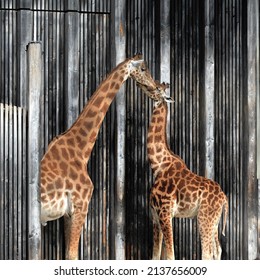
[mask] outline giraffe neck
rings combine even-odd
[[[168,110],[166,102],[163,102],[155,108],[153,112],[148,132],[147,143],[148,157],[152,168],[154,173],[156,173],[164,166],[165,162],[179,161],[181,159],[171,151],[168,145],[166,136],[167,114]]]
[[[111,104],[115,96],[119,90],[122,85],[130,75],[128,68],[128,59],[117,66],[107,77],[97,89],[92,96],[75,122],[70,129],[66,132],[66,136],[72,140],[71,145],[78,149],[80,153],[87,163],[97,138],[100,127]]]

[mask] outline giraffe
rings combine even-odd
[[[218,227],[223,209],[224,208],[225,213],[222,234],[224,235],[228,209],[228,201],[219,184],[211,180],[196,174],[189,170],[184,161],[170,150],[166,137],[167,109],[167,102],[174,102],[171,98],[165,94],[166,89],[170,86],[164,83],[160,84],[157,81],[157,86],[154,91],[145,86],[138,84],[147,95],[156,101],[150,123],[147,138],[147,150],[148,156],[155,179],[152,187],[150,191],[150,202],[153,225],[153,237],[154,241],[153,250],[153,259],[160,259],[161,255],[162,241],[164,239],[166,249],[167,259],[175,259],[172,226],[172,218],[190,218],[197,217],[202,250],[202,259],[220,259],[222,250],[218,238]]]
[[[156,85],[150,74],[142,55],[138,55],[127,59],[118,65],[107,77],[96,90],[73,125],[65,132],[53,139],[48,148],[41,161],[41,224],[45,226],[48,221],[55,220],[64,216],[65,242],[66,259],[78,259],[78,248],[80,233],[88,212],[88,207],[94,187],[87,170],[87,165],[101,125],[106,113],[116,94],[124,82],[130,77],[149,88],[154,89]]]

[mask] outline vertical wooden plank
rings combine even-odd
[[[68,10],[65,15],[65,70],[65,95],[66,105],[65,110],[67,119],[66,120],[66,128],[69,128],[74,122],[78,116],[79,112],[79,57],[79,15],[77,11],[79,3],[78,1],[71,1],[67,0],[65,8]]]
[[[10,83],[12,94],[12,104],[19,105],[17,101],[19,100],[17,89],[18,84],[17,83],[17,78],[18,74],[17,67],[17,54],[16,56],[17,48],[17,35],[16,37],[17,31],[17,15],[16,11],[12,11],[11,15],[12,21],[12,30],[11,35],[12,37],[11,41],[12,41],[10,46],[13,58],[11,68],[12,81]]]
[[[256,107],[257,95],[259,95],[259,85],[257,85],[259,77],[259,73],[257,73],[257,69],[259,69],[259,47],[259,40],[254,39],[258,37],[259,7],[259,1],[255,0],[247,1],[247,76],[247,85],[246,83],[247,91],[246,102],[244,107],[245,117],[245,132],[244,136],[245,142],[245,151],[246,155],[245,156],[244,185],[247,186],[247,213],[246,226],[248,237],[247,241],[248,251],[248,259],[255,259],[257,255],[258,234],[257,229],[258,201],[255,199],[258,195],[256,176],[256,123],[251,120],[256,120]]]
[[[8,186],[8,199],[7,204],[9,209],[8,218],[8,259],[13,259],[13,246],[14,248],[13,237],[14,233],[13,224],[14,211],[13,206],[14,206],[13,195],[13,175],[14,177],[13,170],[13,159],[14,155],[13,150],[13,107],[9,105],[8,112],[9,116],[9,120],[8,124],[9,126],[8,141],[9,150],[8,148]]]
[[[5,208],[4,217],[4,249],[3,247],[4,253],[4,259],[9,259],[9,252],[8,254],[9,246],[9,234],[8,219],[9,215],[8,196],[8,168],[8,163],[9,155],[8,157],[9,151],[9,123],[9,106],[5,106],[4,123],[4,128],[5,132],[4,137],[4,176],[5,180],[4,181],[4,198],[3,196],[4,204],[4,210]]]
[[[7,179],[8,183],[7,184],[7,198],[8,216],[7,220],[8,228],[8,259],[13,259],[13,245],[14,247],[13,240],[13,204],[14,206],[13,197],[13,110],[12,106],[8,106],[8,115],[9,120],[8,123],[9,128],[8,139],[8,150],[7,159],[8,157],[7,166],[7,170],[8,174]]]
[[[171,65],[170,46],[171,48],[170,39],[170,0],[166,0],[164,1],[160,1],[160,82],[163,82],[170,83],[170,76],[171,70],[170,63]],[[171,106],[168,106],[169,112],[168,111],[167,122],[167,130],[169,133],[170,129],[170,118]],[[167,135],[168,143],[170,140],[170,135],[168,132]]]
[[[116,100],[116,113],[117,117],[116,134],[116,164],[117,168],[116,172],[115,213],[115,218],[116,222],[115,229],[115,259],[121,260],[125,259],[125,206],[124,202],[125,198],[125,122],[126,114],[124,88],[125,90],[125,86],[122,86],[117,95]],[[112,1],[112,33],[114,37],[111,55],[115,58],[113,62],[114,66],[121,62],[125,59],[126,41],[125,10],[126,0],[120,0],[118,1]]]
[[[28,120],[28,115],[27,110],[23,108],[22,119],[22,142],[21,146],[22,150],[21,154],[22,156],[22,168],[21,166],[22,180],[21,186],[22,190],[22,197],[21,195],[22,202],[21,209],[22,207],[22,218],[21,216],[22,221],[21,225],[22,235],[22,247],[23,259],[28,259],[28,226],[29,221],[28,216],[28,200],[29,202],[28,195],[29,191],[28,190],[28,152],[27,154],[28,148],[28,143],[27,139],[29,134],[28,133],[28,126],[27,128]]]
[[[34,1],[28,0],[19,0],[21,1],[17,1],[17,7],[15,8],[20,9],[26,9],[24,10],[28,9],[31,9],[32,7],[32,2]]]
[[[10,25],[10,12],[8,11],[6,11],[5,16],[5,23],[4,21],[5,31],[4,46],[5,56],[9,57],[8,58],[8,60],[5,60],[4,67],[4,73],[5,77],[4,86],[4,92],[6,97],[5,100],[6,103],[11,104],[11,102],[12,98],[9,90],[10,88],[10,73],[9,71],[12,59],[12,57],[10,53],[10,48],[9,41],[11,36]]]
[[[258,246],[257,258],[260,259],[260,79],[258,79],[257,86],[257,93],[258,91],[257,98],[257,169],[258,189],[258,241],[257,248]],[[260,61],[259,63],[260,57],[260,8],[260,4],[258,8],[258,13],[257,28],[256,33],[257,31],[257,35],[256,39],[258,43],[257,50],[257,75],[259,78],[260,74]]]
[[[13,174],[13,183],[12,181],[13,194],[12,198],[13,202],[13,217],[12,221],[13,233],[13,258],[11,259],[19,259],[19,251],[18,246],[19,248],[18,239],[18,219],[17,211],[18,199],[18,195],[17,191],[18,187],[17,183],[18,183],[17,179],[18,169],[18,149],[17,136],[18,132],[17,119],[18,111],[16,106],[13,106],[13,138],[12,142],[13,146],[13,160],[12,164]]]
[[[80,1],[78,0],[65,0],[65,9],[68,11],[79,11],[80,3]]]
[[[240,153],[239,145],[240,141],[238,130],[240,128],[239,121],[239,113],[238,111],[240,98],[237,88],[240,81],[238,77],[238,68],[237,64],[239,60],[239,56],[238,49],[240,48],[239,39],[239,24],[237,24],[237,19],[239,15],[237,10],[240,1],[235,1],[231,0],[229,9],[233,12],[233,17],[230,16],[230,28],[232,31],[232,36],[230,39],[230,57],[232,57],[230,64],[230,98],[231,102],[230,117],[231,122],[230,133],[231,140],[230,147],[231,166],[230,169],[230,181],[229,185],[233,190],[233,198],[232,202],[234,206],[233,217],[229,221],[229,223],[234,222],[235,226],[232,233],[231,233],[233,237],[235,250],[234,251],[238,257],[240,249],[239,242],[240,244],[239,225],[240,224],[239,213],[240,208],[237,203],[241,185],[238,178],[240,173],[239,171],[240,163],[239,161]],[[225,187],[224,191],[227,192],[226,187]]]
[[[0,168],[0,259],[3,260],[4,258],[4,249],[3,251],[4,245],[4,210],[5,212],[4,203],[4,113],[5,107],[4,109],[4,104],[0,103],[0,163],[1,161]]]
[[[257,178],[260,182],[260,93],[260,78],[259,78],[256,84],[257,92],[257,111]],[[260,75],[260,61],[259,63],[260,57],[260,48],[259,44],[260,40],[260,27],[259,29],[260,23],[260,8],[258,8],[256,23],[256,42],[257,46],[256,53],[256,63],[257,61],[256,70],[256,76],[259,77]],[[260,203],[259,205],[259,212],[260,210]],[[259,228],[260,226],[260,221],[259,223]],[[260,244],[259,246],[259,251],[260,249]],[[259,193],[260,195],[260,190]],[[260,215],[259,218],[260,220]],[[260,240],[260,235],[259,238]]]
[[[214,76],[215,78],[215,52],[214,48],[215,44],[214,24],[215,17],[214,0],[205,0],[204,21],[204,30],[205,42],[204,49],[205,53],[204,76],[204,98],[205,130],[203,134],[205,148],[205,176],[209,178],[214,179],[214,160],[215,162],[214,153],[214,115],[215,89],[214,85],[215,81]]]
[[[25,70],[27,66],[26,49],[27,44],[31,41],[32,35],[32,23],[33,15],[30,9],[33,1],[27,0],[22,0],[17,2],[18,13],[17,20],[17,33],[18,37],[17,41],[18,53],[18,69],[20,69],[19,73],[18,82],[18,86],[17,84],[20,99],[17,103],[22,107],[28,107],[28,97],[26,93],[28,88],[27,81],[26,72]]]
[[[22,185],[23,187],[22,180],[22,145],[23,141],[22,134],[23,125],[22,120],[23,109],[18,107],[17,118],[17,174],[17,225],[17,248],[18,254],[17,258],[19,259],[23,259],[23,252],[22,247],[23,249],[22,238],[22,232],[21,228],[23,220],[21,219],[22,215]]]
[[[42,157],[41,150],[41,119],[42,97],[42,72],[41,44],[34,42],[28,45],[28,74],[29,104],[28,119],[29,127],[28,136],[29,134],[28,143],[28,164],[29,168],[28,173],[29,197],[29,259],[41,259],[41,235],[40,212],[40,185],[39,181],[40,171],[40,162]]]
[[[0,87],[1,92],[0,99],[0,103],[5,103],[4,90],[3,85],[4,87],[4,63],[1,63],[0,66],[0,82],[1,80]],[[4,59],[3,59],[5,55],[4,54],[4,24],[1,24],[0,27],[0,55],[1,61],[4,61]],[[0,11],[0,21],[3,22],[4,18],[4,11]]]
[[[257,252],[257,258],[259,261],[260,257],[260,180],[258,180],[258,227],[257,225],[258,231],[258,238],[257,249],[258,247]]]
[[[256,102],[257,106],[257,179],[260,180],[260,120],[259,122],[260,118],[260,98],[258,94],[257,97],[257,104]]]

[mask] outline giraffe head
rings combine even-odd
[[[151,90],[155,90],[156,88],[156,83],[152,77],[145,61],[143,60],[142,55],[138,54],[131,58],[130,57],[129,69],[129,73],[130,77],[134,79],[137,83],[143,86],[145,87],[143,88],[148,88]]]
[[[156,87],[155,89],[139,84],[139,83],[137,84],[146,94],[148,96],[156,102],[156,106],[157,106],[163,102],[170,103],[174,102],[174,101],[171,97],[166,94],[166,89],[170,88],[169,87],[169,84],[164,82],[162,83],[158,83],[160,82],[156,81]]]

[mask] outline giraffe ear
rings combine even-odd
[[[171,86],[169,85],[171,84],[163,82],[162,84],[166,90],[167,89]]]
[[[137,68],[143,63],[143,60],[134,60],[131,62],[134,67]]]
[[[136,60],[142,60],[143,58],[143,56],[141,52],[137,52],[134,56],[133,59]]]

